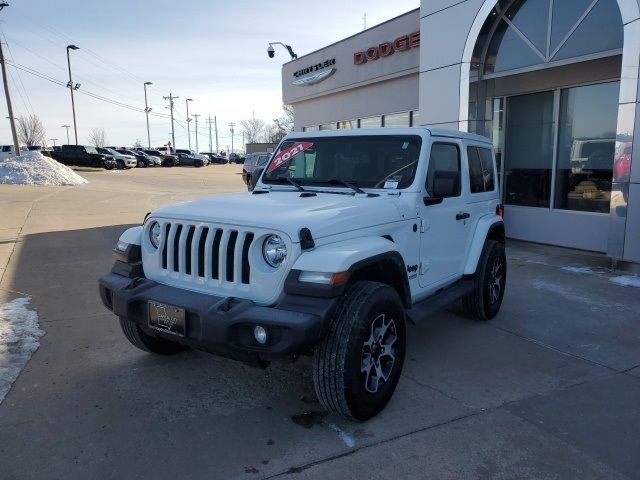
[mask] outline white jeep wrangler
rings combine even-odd
[[[506,275],[503,222],[492,146],[486,138],[465,133],[424,128],[292,132],[280,144],[268,165],[255,175],[253,192],[219,196],[163,207],[147,215],[143,225],[123,232],[114,251],[116,261],[111,272],[99,280],[102,303],[120,318],[121,327],[130,343],[143,350],[168,356],[190,346],[260,366],[277,357],[293,359],[302,354],[313,354],[313,376],[318,399],[327,411],[364,421],[380,412],[392,396],[402,370],[406,346],[406,321],[418,322],[460,298],[467,313],[485,321],[497,315],[504,295]]]

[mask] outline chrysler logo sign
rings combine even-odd
[[[331,76],[336,70],[334,66],[336,62],[335,58],[298,70],[293,74],[295,79],[292,83],[292,85],[302,86],[315,84]]]

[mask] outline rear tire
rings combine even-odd
[[[143,351],[160,355],[172,355],[184,351],[187,347],[180,344],[156,338],[148,335],[134,322],[126,318],[120,318],[120,324],[124,334],[131,344]]]
[[[507,265],[504,244],[494,240],[486,240],[474,278],[475,289],[462,299],[462,306],[467,315],[478,320],[486,321],[495,317],[500,309],[503,298],[506,283]]]
[[[116,162],[118,170],[124,170],[126,167],[124,163],[125,162],[121,160],[117,160]]]
[[[394,392],[402,370],[406,345],[405,313],[403,305],[396,291],[385,284],[367,281],[359,281],[350,286],[344,294],[331,320],[325,337],[315,351],[313,369],[314,385],[318,399],[326,410],[344,417],[364,421],[376,415],[386,406]]]

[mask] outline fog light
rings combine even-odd
[[[259,344],[264,344],[267,342],[268,336],[267,332],[265,328],[261,326],[256,326],[254,329],[254,336],[256,340]]]

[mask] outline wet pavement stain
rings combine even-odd
[[[320,424],[324,418],[329,414],[324,411],[306,411],[299,414],[293,415],[291,417],[292,421],[298,425],[302,426],[305,428],[309,429],[316,425]]]
[[[245,467],[245,473],[250,473],[255,474],[259,473],[259,470],[253,467]]]

